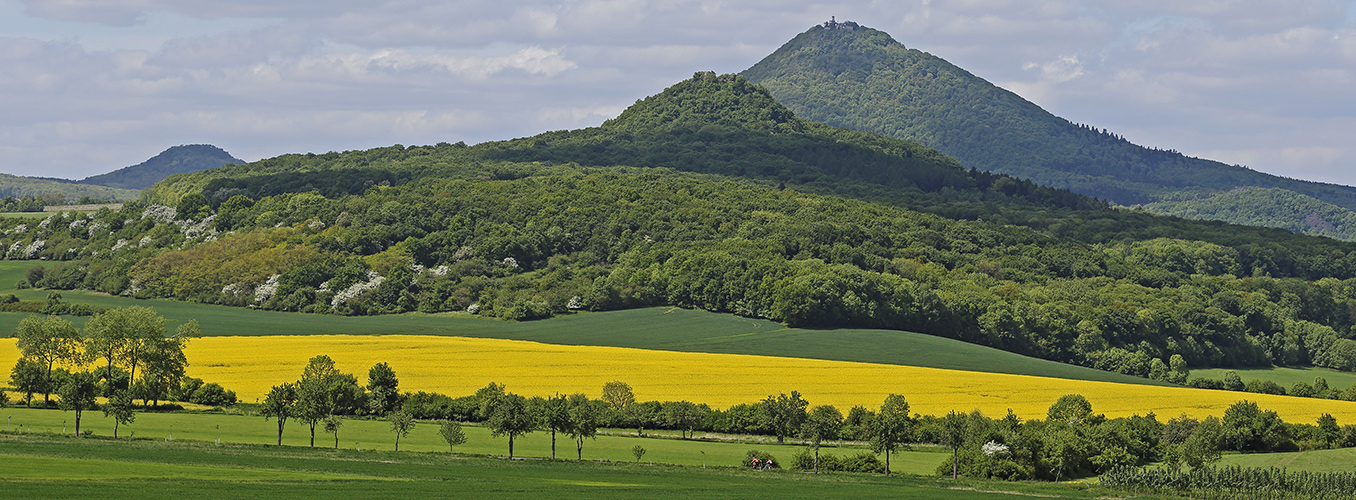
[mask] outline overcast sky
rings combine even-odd
[[[922,0],[821,3],[804,1],[500,1],[390,0],[0,0],[0,172],[79,179],[143,161],[172,145],[212,143],[247,161],[293,152],[343,151],[396,144],[475,143],[600,124],[635,101],[700,71],[740,72],[791,38],[832,16],[886,31],[903,44],[935,54],[1075,122],[1107,128],[1135,142],[1299,178],[1356,185],[1356,1],[1293,0],[969,1]]]

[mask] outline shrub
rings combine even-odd
[[[753,467],[754,459],[758,460],[759,467],[766,463],[771,463],[771,468],[780,468],[780,463],[769,453],[757,450],[749,450],[746,454],[742,465],[746,467]]]
[[[236,403],[236,394],[232,391],[227,390],[217,383],[206,383],[196,390],[188,400],[193,403],[210,406],[228,406]]]

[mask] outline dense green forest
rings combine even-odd
[[[739,77],[701,73],[628,110],[602,127],[475,146],[446,144],[312,155],[290,155],[169,178],[120,210],[54,215],[42,221],[0,221],[7,258],[55,260],[36,273],[32,285],[313,313],[356,314],[457,311],[524,320],[583,310],[604,310],[666,304],[763,317],[799,326],[862,326],[927,332],[1049,359],[1144,376],[1166,377],[1175,354],[1192,366],[1315,365],[1355,369],[1356,245],[1282,231],[1185,220],[1107,208],[1095,200],[1003,176],[962,169],[953,161],[911,143],[803,122]]]
[[[812,27],[740,75],[767,88],[772,95],[802,117],[840,127],[866,131],[917,142],[957,158],[965,166],[1010,175],[1128,205],[1224,192],[1240,186],[1280,187],[1350,209],[1356,209],[1356,188],[1288,179],[1214,161],[1188,157],[1176,152],[1141,147],[1103,129],[1069,122],[938,57],[902,45],[883,32],[848,22]]]
[[[1284,228],[1299,233],[1325,236],[1345,240],[1356,240],[1356,213],[1342,207],[1321,201],[1312,197],[1277,188],[1237,188],[1226,193],[1194,200],[1156,202],[1145,206],[1147,210],[1157,213],[1195,219],[1219,220],[1235,224]]]

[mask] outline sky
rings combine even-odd
[[[1108,129],[1136,143],[1297,178],[1356,186],[1356,0],[1134,0],[930,0],[822,2],[791,0],[610,0],[524,1],[428,0],[0,0],[0,172],[77,179],[138,163],[179,144],[215,144],[247,162],[287,153],[355,150],[396,144],[473,143],[597,125],[634,103],[700,71],[737,72],[746,69],[799,33],[832,17],[886,31],[904,45],[940,56],[1069,120]]]

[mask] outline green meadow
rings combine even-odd
[[[1237,372],[1245,383],[1252,380],[1272,380],[1288,390],[1297,382],[1304,382],[1312,385],[1317,377],[1323,377],[1326,381],[1330,388],[1346,389],[1356,382],[1356,373],[1317,367],[1268,367],[1261,368],[1205,369],[1192,371],[1192,377],[1206,377],[1216,379],[1222,379],[1224,373],[1231,370]]]
[[[1356,448],[1341,448],[1339,449],[1278,453],[1238,454],[1225,454],[1218,465],[1227,465],[1260,468],[1275,467],[1294,471],[1299,470],[1313,472],[1356,472]]]
[[[450,457],[445,454],[320,449],[139,439],[119,441],[5,433],[0,438],[0,496],[15,498],[146,498],[148,494],[158,497],[197,498],[423,498],[427,497],[554,498],[863,498],[868,497],[924,499],[1091,498],[1137,498],[1083,484],[1014,483],[855,474],[811,474],[783,471],[755,471],[733,467],[704,467],[625,462],[510,460],[480,457]]]
[[[1167,385],[1147,379],[1039,359],[942,337],[902,331],[861,329],[792,329],[775,322],[679,308],[650,308],[579,314],[529,322],[515,322],[480,318],[465,314],[411,314],[359,317],[290,313],[162,300],[143,300],[77,291],[62,291],[63,301],[113,307],[136,305],[152,307],[175,327],[179,322],[197,319],[205,336],[246,335],[299,335],[324,334],[373,335],[397,334],[438,335],[534,341],[553,344],[621,347],[675,351],[762,355],[876,363],[1154,385]],[[47,290],[13,290],[13,284],[22,278],[27,269],[42,262],[0,260],[0,293],[13,293],[23,300],[46,300]],[[0,331],[12,331],[25,313],[0,313]],[[80,327],[86,318],[69,318]]]
[[[648,433],[646,438],[635,437],[633,429],[610,429],[584,443],[583,459],[620,462],[635,460],[631,450],[636,444],[646,448],[645,462],[697,466],[736,466],[751,448],[769,452],[780,461],[787,462],[804,447],[797,444],[777,445],[774,438],[763,436],[703,436],[700,432],[691,440],[671,439],[671,432]],[[274,444],[278,441],[276,421],[257,416],[198,413],[138,413],[133,424],[120,427],[119,438],[151,439],[163,441],[183,440],[240,444]],[[18,408],[0,409],[0,431],[62,435],[74,433],[74,414],[64,411]],[[339,431],[339,449],[393,451],[396,439],[385,420],[345,419]],[[923,448],[917,451],[901,451],[891,458],[892,470],[897,473],[924,475],[932,473],[949,455],[936,448]],[[507,456],[507,438],[493,438],[487,428],[472,424],[463,424],[469,442],[456,448],[457,454]],[[448,453],[448,447],[439,435],[437,422],[419,422],[409,436],[401,438],[400,451],[435,452]],[[515,439],[515,457],[547,458],[551,457],[551,434],[538,431]],[[114,423],[97,411],[84,413],[81,428],[101,437],[111,437]],[[300,447],[309,446],[309,429],[302,421],[289,420],[284,428],[283,445]],[[557,438],[557,458],[575,458],[576,452],[573,441],[560,434]],[[821,454],[854,455],[868,450],[864,446],[833,446],[821,447]],[[335,448],[335,438],[317,427],[316,447]]]

